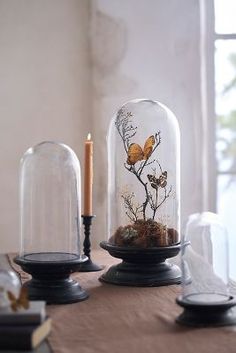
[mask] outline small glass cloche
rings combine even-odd
[[[181,263],[182,269],[182,292],[181,296],[177,298],[177,303],[185,309],[183,313],[177,318],[177,322],[188,325],[195,326],[205,326],[230,325],[236,323],[236,317],[232,314],[231,307],[235,305],[235,300],[229,293],[228,280],[229,282],[229,267],[228,246],[227,231],[216,214],[209,212],[205,212],[191,215],[188,220],[182,243]]]
[[[80,254],[80,217],[81,213],[80,206],[81,197],[80,184],[80,164],[76,155],[71,148],[64,144],[53,142],[42,142],[26,151],[21,161],[20,174],[20,228],[21,244],[20,255],[15,260],[24,270],[32,275],[33,279],[24,285],[28,287],[30,299],[41,299],[54,303],[63,303],[81,300],[86,298],[87,294],[79,287],[78,283],[69,280],[69,274],[77,270],[81,262],[85,261]]]
[[[107,241],[100,244],[114,256],[120,257],[128,261],[139,263],[145,263],[151,261],[159,263],[169,257],[175,256],[179,252],[180,230],[179,210],[180,206],[180,140],[178,123],[174,114],[165,106],[159,102],[148,99],[138,99],[127,102],[119,109],[111,121],[107,139],[108,161],[108,206],[107,229]],[[108,274],[101,278],[108,281],[132,282],[130,278],[120,279],[120,275],[113,274],[113,280]],[[166,284],[177,278],[177,272],[171,274],[167,271]],[[165,282],[158,272],[156,279],[151,282],[157,285]],[[133,285],[140,285],[139,280],[134,280]],[[145,281],[143,276],[140,281]]]
[[[11,293],[17,298],[19,294],[21,285],[18,277],[13,271],[4,269],[0,269],[0,316],[2,311],[8,311],[10,306],[10,302],[7,293],[10,292]]]

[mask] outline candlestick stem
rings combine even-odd
[[[84,254],[90,259],[91,246],[90,235],[90,229],[92,224],[92,220],[94,216],[82,216],[83,218],[84,232],[85,238],[84,236],[83,248]]]
[[[90,235],[91,231],[92,221],[95,216],[93,215],[90,216],[82,215],[84,228],[84,237],[83,248],[84,256],[85,254],[88,258],[88,260],[81,264],[79,271],[80,272],[88,272],[99,271],[103,269],[104,268],[92,262],[90,254],[91,252],[91,246]]]

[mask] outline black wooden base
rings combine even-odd
[[[175,284],[180,284],[180,271],[178,267],[174,265],[166,263],[154,264],[134,264],[123,262],[119,264],[110,267],[108,271],[100,277],[100,280],[104,282],[118,285],[131,286],[143,286],[147,287],[156,286],[161,286]]]
[[[81,272],[93,272],[100,271],[105,267],[96,264],[89,258],[88,260],[80,264],[79,269],[78,271]]]
[[[22,270],[32,275],[32,279],[23,285],[28,288],[29,300],[45,300],[49,304],[64,304],[76,302],[84,300],[88,298],[88,295],[86,291],[80,287],[79,283],[70,278],[70,274],[77,271],[81,262],[87,261],[87,257],[81,259],[77,255],[61,253],[39,253],[37,254],[27,254],[23,256],[18,256],[13,260],[24,269]]]
[[[180,246],[176,245],[172,247],[154,248],[145,249],[126,247],[126,248],[115,246],[105,242],[101,242],[101,247],[107,250],[114,257],[122,258],[123,262],[117,265],[113,265],[110,269],[99,278],[103,282],[119,285],[132,286],[143,286],[147,287],[156,286],[161,286],[175,284],[179,284],[181,280],[181,273],[179,267],[175,265],[167,263],[164,259],[177,255],[179,251]]]
[[[232,309],[236,304],[234,297],[230,296],[225,302],[221,303],[217,303],[201,304],[191,303],[180,296],[176,299],[177,304],[184,308],[184,312],[177,317],[176,322],[182,325],[196,327],[216,327],[221,326],[236,325],[236,312]]]
[[[85,290],[80,287],[79,283],[69,278],[62,280],[49,280],[48,282],[35,279],[33,279],[25,283],[24,285],[28,290],[30,300],[45,300],[49,304],[67,304],[81,301],[87,299],[88,295]]]

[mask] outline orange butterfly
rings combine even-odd
[[[27,289],[23,287],[22,287],[18,298],[16,298],[14,294],[10,291],[7,291],[8,298],[10,301],[12,310],[15,312],[16,311],[20,308],[28,309],[29,308],[28,293]]]
[[[155,138],[152,134],[146,141],[142,150],[142,148],[139,144],[135,143],[133,143],[130,145],[128,149],[128,153],[127,164],[132,165],[133,165],[137,162],[143,160],[147,160],[150,156],[152,152],[154,144],[155,144]]]

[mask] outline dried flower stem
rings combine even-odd
[[[145,168],[156,161],[162,175],[163,171],[159,162],[157,159],[151,160],[152,155],[160,144],[161,140],[160,131],[155,134],[155,143],[152,147],[152,150],[150,154],[145,160],[141,161],[138,167],[134,164],[130,165],[124,162],[124,166],[130,173],[134,174],[138,181],[140,182],[144,189],[145,195],[145,199],[142,205],[134,206],[133,201],[134,194],[128,195],[122,195],[124,200],[124,204],[126,209],[126,215],[133,221],[138,220],[138,214],[142,212],[143,220],[147,220],[146,212],[147,210],[147,206],[149,205],[153,212],[152,219],[154,220],[157,211],[165,201],[170,195],[172,189],[171,185],[168,191],[166,187],[156,185],[154,195],[149,191],[148,187],[149,183],[144,180],[142,176]],[[130,112],[125,113],[123,109],[120,109],[117,116],[115,124],[118,132],[121,138],[123,143],[124,149],[128,159],[128,154],[130,143],[131,138],[134,137],[137,131],[137,127],[135,127],[131,124],[130,119],[132,117],[132,113]],[[164,196],[161,201],[158,202],[159,196],[159,189],[164,189]]]
[[[130,220],[134,222],[138,220],[138,215],[141,211],[142,207],[142,205],[134,206],[133,201],[134,195],[133,193],[131,194],[124,194],[120,196],[123,198],[125,207],[127,209],[126,214]]]

